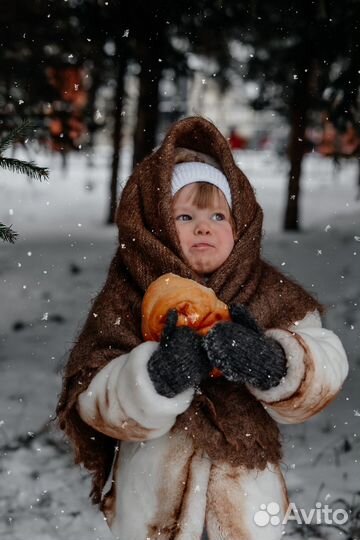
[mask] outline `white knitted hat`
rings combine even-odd
[[[186,162],[175,165],[172,177],[172,195],[174,196],[180,189],[189,184],[197,182],[206,182],[214,185],[222,191],[230,207],[232,206],[231,191],[226,176],[219,170],[211,165],[199,162]]]

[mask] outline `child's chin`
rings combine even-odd
[[[204,253],[202,254],[198,253],[196,257],[190,256],[185,259],[189,267],[195,272],[200,275],[207,275],[212,273],[219,267],[218,260],[214,261],[214,254],[210,255]]]
[[[190,265],[193,270],[197,273],[201,275],[208,275],[214,272],[216,269],[215,265],[210,263],[206,264],[202,264],[196,263],[192,265]]]

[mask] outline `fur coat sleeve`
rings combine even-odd
[[[149,376],[147,368],[147,364],[152,354],[158,346],[157,342],[148,341],[140,344],[127,354],[115,358],[99,372],[92,380],[88,388],[79,396],[77,405],[79,414],[86,423],[95,429],[115,439],[127,441],[142,441],[157,438],[168,432],[175,423],[177,416],[182,413],[190,406],[195,390],[191,388],[172,398],[168,398],[157,393]]]
[[[268,390],[261,391],[248,385],[250,392],[263,403],[268,413],[279,423],[299,423],[304,421],[321,411],[337,396],[348,373],[348,363],[346,354],[340,340],[333,332],[322,327],[320,314],[316,310],[308,313],[301,321],[296,322],[286,330],[274,328],[266,330],[266,334],[278,341],[284,350],[287,358],[287,373],[279,385]]]

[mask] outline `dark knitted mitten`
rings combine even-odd
[[[171,310],[168,315],[167,320],[160,342],[160,346],[152,355],[148,363],[148,372],[157,392],[162,395],[170,398],[191,387],[196,387],[208,376],[211,369],[207,355],[204,349],[201,336],[187,326],[176,327],[178,316],[177,310]]]
[[[262,390],[266,390],[277,385],[286,373],[286,356],[281,346],[274,339],[267,337],[247,310],[242,304],[230,307],[230,312],[233,322],[218,323],[208,334],[204,339],[204,346],[207,352],[211,365],[219,369],[227,380],[242,383],[248,383]]]

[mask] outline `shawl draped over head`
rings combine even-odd
[[[141,302],[147,287],[161,275],[170,272],[192,279],[213,289],[219,299],[227,304],[244,303],[264,329],[272,327],[283,328],[303,318],[308,311],[321,308],[317,301],[299,286],[261,259],[262,210],[256,200],[253,189],[244,173],[237,167],[227,141],[212,123],[200,117],[189,117],[175,123],[168,132],[161,146],[137,166],[124,188],[118,208],[116,219],[119,231],[119,246],[111,264],[106,282],[94,302],[84,326],[72,351],[64,372],[62,393],[57,407],[58,422],[74,446],[76,463],[82,463],[93,475],[92,501],[100,503],[102,490],[112,465],[115,449],[119,442],[93,429],[82,421],[76,409],[77,397],[86,389],[94,375],[112,359],[128,352],[143,341],[141,333]],[[263,469],[267,462],[278,463],[281,458],[281,448],[278,428],[262,406],[244,386],[228,382],[223,379],[209,380],[195,396],[189,409],[179,416],[173,430],[186,428],[189,437],[193,437],[195,446],[204,449],[212,460],[224,460],[235,465]],[[233,251],[223,265],[210,276],[206,282],[187,265],[180,246],[172,214],[171,178],[174,165],[183,161],[204,161],[219,167],[228,179],[232,197],[232,209],[236,231]]]

